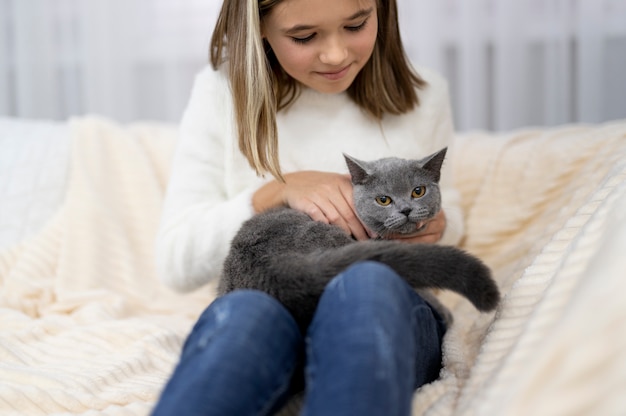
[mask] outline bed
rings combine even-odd
[[[181,346],[195,319],[215,295],[212,286],[187,295],[175,294],[160,284],[154,273],[153,245],[176,134],[175,125],[150,122],[120,124],[101,117],[82,117],[62,122],[0,118],[0,415],[148,415],[177,360]],[[456,136],[451,157],[468,229],[461,245],[490,264],[505,297],[495,313],[481,314],[456,294],[442,293],[442,299],[454,312],[455,322],[444,341],[444,366],[440,379],[415,392],[413,415],[626,415],[626,151],[626,119],[601,124],[522,129],[503,133],[472,132]]]

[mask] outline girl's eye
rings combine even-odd
[[[316,35],[315,33],[305,37],[291,37],[292,40],[296,43],[301,44],[305,44],[313,40]],[[366,25],[369,19],[366,19],[361,23],[355,26],[346,26],[345,29],[351,32],[357,32],[363,29]]]
[[[390,197],[386,196],[378,196],[380,197],[376,197],[376,201],[379,205],[383,206],[387,206],[391,204],[392,200]]]
[[[426,192],[426,187],[424,186],[419,186],[413,189],[412,194],[411,193],[412,198],[420,198],[424,196]]]
[[[312,40],[315,36],[315,33],[305,37],[292,37],[292,40],[297,43],[301,44],[305,44]]]
[[[361,24],[354,26],[345,26],[346,30],[353,32],[357,32],[363,29],[366,25],[369,19],[365,19]]]

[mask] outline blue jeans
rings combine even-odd
[[[392,270],[379,263],[365,262],[354,265],[333,279],[324,291],[312,322],[304,336],[291,315],[279,302],[262,292],[252,291],[235,291],[215,300],[201,316],[185,343],[179,364],[168,382],[154,411],[153,415],[266,415],[275,413],[304,383],[306,387],[302,415],[410,415],[413,390],[438,378],[441,365],[441,345],[446,326],[441,317]]]

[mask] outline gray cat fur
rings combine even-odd
[[[475,257],[455,247],[429,244],[410,244],[389,240],[356,241],[336,226],[314,221],[307,215],[297,210],[282,207],[256,215],[246,222],[232,241],[218,289],[220,295],[236,289],[254,289],[264,291],[278,300],[289,310],[302,330],[306,329],[312,318],[319,298],[329,281],[352,264],[363,261],[376,261],[389,266],[422,295],[450,321],[451,315],[426,289],[448,289],[463,295],[480,311],[494,310],[500,299],[498,287],[492,279],[489,268]],[[372,196],[385,189],[384,195],[395,194],[405,186],[426,185],[433,198],[426,216],[408,213],[408,222],[393,221],[397,226],[393,233],[415,232],[416,222],[433,217],[440,210],[440,196],[438,186],[439,174],[446,148],[418,162],[392,158],[369,162],[362,162],[346,156],[354,187],[355,208],[362,221],[382,237],[389,233],[379,225],[385,221],[374,220],[376,207],[371,206]]]

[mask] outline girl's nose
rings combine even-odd
[[[346,47],[342,40],[337,37],[333,37],[325,44],[321,52],[319,57],[321,62],[328,65],[339,65],[344,62],[348,55],[348,52]]]

